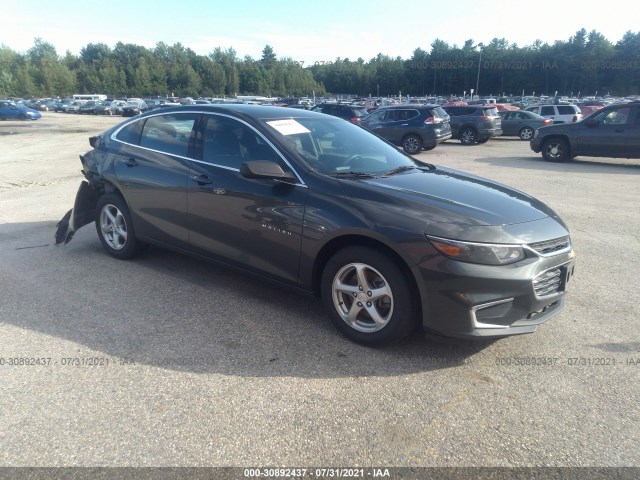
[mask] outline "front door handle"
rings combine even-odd
[[[122,163],[130,167],[138,166],[140,164],[133,158],[122,159]]]
[[[211,184],[212,180],[206,175],[191,175],[191,179],[200,185]]]

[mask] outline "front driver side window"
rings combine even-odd
[[[630,107],[626,107],[613,110],[601,117],[600,123],[607,125],[623,125],[627,123],[628,116],[630,112]]]

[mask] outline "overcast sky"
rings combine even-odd
[[[289,0],[170,0],[81,0],[0,0],[0,43],[20,52],[26,52],[33,44],[34,38],[39,37],[55,46],[60,56],[68,50],[77,55],[87,43],[104,43],[112,47],[119,41],[151,47],[160,41],[170,44],[178,42],[200,54],[208,54],[217,46],[236,49],[239,58],[248,55],[258,59],[265,44],[270,44],[278,57],[290,57],[306,64],[343,58],[369,60],[379,53],[409,58],[416,47],[429,51],[431,42],[437,38],[460,46],[468,39],[485,43],[497,37],[524,47],[538,39],[548,43],[567,39],[580,29],[596,30],[615,43],[629,30],[637,32],[640,24],[633,4],[614,0],[603,2],[547,0],[520,2],[485,0],[428,1],[424,0],[325,0],[308,2]]]

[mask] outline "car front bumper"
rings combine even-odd
[[[530,140],[530,149],[536,153],[540,153],[542,149],[541,145],[542,145],[541,137],[536,136],[534,139]]]
[[[567,286],[574,274],[575,266],[575,253],[571,250],[560,254],[547,257],[533,255],[516,264],[500,266],[479,265],[450,260],[440,255],[431,258],[418,265],[419,276],[426,298],[423,302],[423,326],[427,329],[444,335],[456,337],[501,337],[534,332],[539,325],[562,311],[565,305]],[[544,290],[551,284],[551,291]]]

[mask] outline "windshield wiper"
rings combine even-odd
[[[419,168],[418,167],[411,165],[405,165],[393,169],[384,173],[384,176],[394,175],[395,174],[415,169]]]
[[[420,166],[416,168],[422,169],[421,170],[425,168],[429,170],[436,170],[436,166],[432,164],[428,163],[424,163]]]
[[[378,175],[371,173],[366,172],[346,171],[339,171],[341,172],[336,172],[334,175],[339,178],[340,177],[346,177],[367,178],[374,178],[378,176]]]

